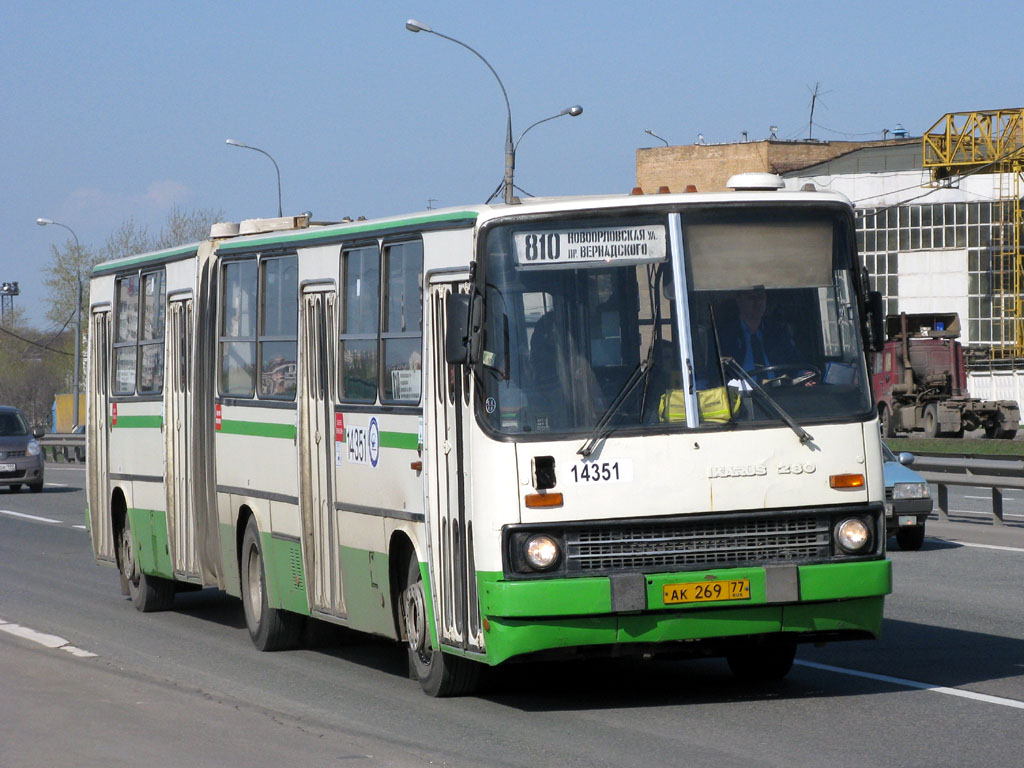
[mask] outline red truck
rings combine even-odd
[[[902,432],[923,432],[923,437],[962,437],[965,430],[984,428],[987,438],[1013,439],[1019,426],[1020,414],[1018,402],[1010,400],[983,400],[971,397],[968,392],[963,349],[957,339],[961,333],[958,313],[935,313],[913,314],[887,315],[885,326],[886,340],[882,351],[874,353],[872,380],[883,437],[893,437]]]

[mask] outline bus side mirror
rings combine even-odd
[[[868,337],[868,350],[879,353],[883,349],[885,340],[884,336],[885,316],[885,310],[882,295],[879,291],[870,291],[868,295],[868,321],[867,325]]]
[[[470,348],[473,326],[471,312],[474,306],[471,294],[453,292],[448,295],[446,302],[446,322],[445,357],[447,364],[461,364],[470,360]],[[480,306],[478,301],[475,306]]]

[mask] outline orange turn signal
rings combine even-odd
[[[525,505],[529,508],[549,508],[563,506],[563,497],[562,493],[537,493],[535,494],[529,494],[525,496]]]
[[[834,489],[851,488],[862,488],[865,484],[864,474],[839,474],[830,476],[830,487]]]

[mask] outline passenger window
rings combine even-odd
[[[135,393],[137,352],[139,297],[139,274],[133,274],[116,280],[116,292],[117,312],[115,322],[114,346],[115,368],[113,387],[113,395],[130,395]]]
[[[297,387],[297,345],[298,299],[297,256],[289,256],[266,258],[261,263],[262,270],[259,348],[260,382],[259,394],[260,398],[294,400]]]
[[[423,254],[421,241],[387,245],[385,249],[385,264],[384,325],[381,332],[383,361],[382,401],[412,403],[419,402],[421,389],[422,369],[421,351],[422,345],[422,297],[421,293]]]
[[[374,245],[345,250],[342,254],[342,303],[339,345],[339,396],[342,401],[375,403],[377,391],[377,365],[380,271],[378,246]]]
[[[221,298],[220,367],[220,393],[224,395],[253,398],[255,392],[256,370],[256,326],[257,266],[254,260],[230,262],[224,265]]]

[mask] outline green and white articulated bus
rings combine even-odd
[[[167,608],[178,590],[209,585],[241,598],[252,641],[266,651],[296,644],[308,616],[406,643],[412,671],[429,695],[472,692],[483,666],[530,659],[631,654],[724,656],[737,675],[765,679],[787,674],[798,644],[878,636],[892,572],[885,554],[884,492],[878,428],[864,352],[879,339],[880,297],[870,293],[856,254],[852,206],[839,194],[781,189],[781,179],[762,174],[731,179],[732,192],[536,199],[323,225],[298,217],[218,225],[203,243],[100,264],[92,273],[88,395],[89,521],[95,557],[120,569],[123,589],[141,612]],[[757,331],[738,315],[744,296],[766,312]]]

